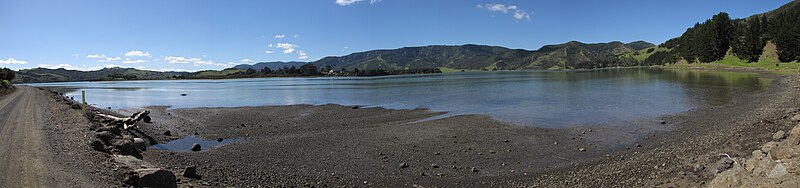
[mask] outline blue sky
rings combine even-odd
[[[237,64],[270,61],[312,61],[327,56],[340,56],[355,52],[377,49],[390,49],[410,46],[437,45],[483,44],[534,50],[544,45],[562,43],[573,40],[590,43],[596,42],[645,40],[657,44],[681,34],[685,29],[722,11],[727,12],[734,18],[744,17],[777,8],[791,0],[753,0],[707,1],[687,0],[659,1],[611,0],[606,1],[586,0],[533,0],[521,1],[499,0],[310,0],[295,1],[195,0],[86,0],[64,1],[20,0],[16,1],[0,0],[0,66],[21,69],[40,67],[91,70],[116,66],[155,70],[194,70],[221,69]]]

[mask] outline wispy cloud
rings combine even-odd
[[[7,58],[9,59],[5,60],[0,59],[0,65],[15,64],[26,64],[29,62],[21,60],[17,60],[13,58]]]
[[[250,59],[243,59],[239,62],[246,63],[251,63],[254,61]]]
[[[125,52],[125,56],[130,57],[151,57],[150,53],[149,52],[145,52],[137,50],[132,50],[134,51],[130,51],[126,53]]]
[[[104,54],[89,54],[91,55],[87,55],[86,58],[93,59],[97,60],[95,61],[98,62],[112,62],[117,61],[122,59],[119,57],[109,57]]]
[[[127,58],[121,63],[128,64],[136,64],[143,63],[147,62],[147,61],[139,59],[135,60],[128,58]]]
[[[513,13],[513,18],[517,20],[521,20],[525,19],[530,20],[531,18],[529,13],[521,9],[515,5],[511,5],[497,4],[487,3],[489,4],[480,5],[476,5],[476,7],[481,9],[485,9],[491,12],[496,12],[505,14],[509,13]]]
[[[368,0],[336,0],[335,3],[341,6],[347,6],[356,3],[366,1]],[[376,3],[382,1],[380,0],[369,0],[370,4]]]
[[[298,59],[303,60],[307,60],[309,58],[307,54],[308,53],[303,52],[305,51],[300,50],[299,52],[298,50]]]
[[[195,66],[201,66],[206,65],[224,67],[230,67],[236,64],[232,63],[225,64],[219,63],[215,63],[214,61],[210,60],[206,60],[198,58],[177,56],[168,56],[163,58],[165,59],[164,60],[171,64],[186,64],[191,63]]]
[[[277,34],[279,35],[275,35],[274,38],[277,39],[282,39],[286,37],[286,35],[282,34]]]
[[[87,55],[86,58],[95,59],[102,58],[106,58],[106,55],[104,54],[99,55],[97,54],[89,54],[91,55]]]
[[[278,43],[274,46],[277,48],[283,49],[283,53],[286,54],[290,54],[295,52],[295,48],[299,46],[293,44],[287,43]]]
[[[85,66],[74,66],[70,64],[62,64],[54,65],[44,64],[40,64],[36,67],[42,68],[55,69],[63,68],[64,69],[71,70],[90,71],[99,70],[105,68],[109,68],[120,67],[125,68],[125,67],[113,64],[108,64],[89,67]]]

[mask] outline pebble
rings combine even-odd
[[[201,151],[202,149],[201,145],[197,143],[193,143],[195,144],[192,144],[191,151]]]
[[[578,151],[583,152],[587,151],[586,150],[585,148],[578,148]]]
[[[474,167],[472,167],[470,171],[473,172],[478,172],[478,169]]]
[[[430,166],[433,168],[438,168],[441,167],[437,164],[431,164]]]
[[[405,163],[401,163],[400,166],[399,164],[400,168],[406,168],[410,166],[408,164],[404,162]]]

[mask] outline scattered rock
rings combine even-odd
[[[168,130],[164,132],[163,135],[168,136],[172,136],[171,131]]]
[[[660,124],[664,125],[664,124],[668,123],[664,120],[660,120]]]
[[[406,163],[404,162],[399,165],[401,169],[402,168],[406,168],[410,166]]]
[[[585,152],[587,150],[584,148],[578,148],[577,150],[581,152]]]
[[[134,138],[133,141],[133,145],[138,149],[144,151],[146,151],[147,146],[148,146],[146,141],[144,139],[138,138]]]
[[[727,157],[724,157],[718,161],[717,163],[716,172],[714,173],[720,173],[728,169],[732,168],[735,161]]]
[[[182,176],[190,178],[194,178],[199,179],[200,176],[197,174],[197,170],[195,166],[188,166],[190,167],[186,167],[183,171]]]
[[[106,146],[102,141],[98,140],[92,140],[89,144],[91,148],[97,151],[106,152],[107,154],[108,150],[106,148]]]
[[[81,109],[81,105],[77,103],[72,103],[71,106],[72,109]]]
[[[478,168],[472,167],[470,171],[473,172],[477,172],[480,170],[476,169]]]
[[[96,134],[95,133],[95,138],[99,139],[101,141],[107,145],[111,145],[111,140],[116,138],[116,135],[112,133],[107,131],[102,131],[104,132],[100,132]]]
[[[118,151],[118,153],[125,155],[131,155],[137,158],[141,159],[142,157],[139,150],[134,146],[133,141],[132,139],[115,139],[112,143],[113,148]]]
[[[179,95],[181,96],[187,96],[189,94],[183,93],[181,94]]]
[[[508,143],[510,141],[507,139],[502,142],[504,142]]]
[[[152,121],[150,120],[152,120],[150,116],[145,116],[143,119],[144,122],[147,123],[152,123]]]
[[[193,145],[192,143],[191,151],[200,151],[202,150],[201,146],[202,147],[200,144],[194,143]]]
[[[438,168],[441,167],[437,164],[431,164],[430,166],[433,168]]]
[[[800,121],[800,114],[794,116],[790,119],[793,121]]]
[[[217,141],[219,142],[221,142],[225,139],[221,138],[218,138]]]
[[[788,173],[784,165],[779,163],[775,165],[772,171],[768,174],[767,175],[768,178],[778,178],[788,174]]]
[[[358,109],[361,107],[357,106],[353,106],[353,107],[350,108],[352,109]]]
[[[177,187],[176,180],[176,176],[172,172],[159,168],[145,168],[141,169],[134,170],[138,175],[136,186],[145,187],[158,187],[173,188]]]
[[[785,139],[785,132],[781,130],[779,131],[777,131],[772,137],[773,140],[775,141],[779,141],[783,139],[784,137]]]

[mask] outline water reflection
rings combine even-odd
[[[686,111],[699,105],[728,103],[733,92],[745,92],[765,87],[770,81],[753,74],[724,72],[677,70],[650,68],[629,68],[587,71],[527,72],[475,72],[421,75],[408,75],[377,77],[268,78],[225,80],[176,80],[154,81],[94,82],[34,84],[35,86],[76,88],[87,91],[89,102],[102,107],[125,108],[155,105],[169,105],[175,108],[200,107],[225,107],[267,105],[312,104],[330,104],[377,106],[396,109],[428,108],[434,111],[446,111],[449,115],[468,114],[487,114],[498,120],[521,124],[552,127],[589,124],[622,122],[639,118],[655,118],[662,115]],[[80,96],[80,91],[66,92],[71,96]]]

